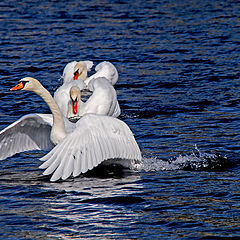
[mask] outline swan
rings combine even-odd
[[[116,91],[109,81],[105,78],[95,78],[97,79],[92,79],[90,83],[89,82],[89,87],[93,93],[85,103],[81,99],[81,93],[79,87],[73,86],[70,90],[70,98],[67,117],[70,121],[75,122],[81,117],[86,114],[91,113],[102,115],[106,115],[114,117],[118,117],[121,113],[119,103],[118,103]],[[71,104],[73,107],[72,109]]]
[[[92,66],[89,62],[88,66],[83,60],[79,62],[73,62],[66,66],[64,70],[64,74],[67,73],[67,75],[71,72],[72,79],[78,79],[66,83],[55,92],[54,97],[62,112],[64,116],[68,117],[69,121],[76,122],[82,115],[89,113],[94,113],[100,115],[107,115],[115,117],[119,116],[121,112],[119,104],[117,99],[117,95],[111,81],[114,80],[114,84],[118,78],[118,74],[116,68],[109,62],[103,62],[97,65],[96,68],[97,72],[91,76],[92,77],[87,78],[87,73],[88,69]],[[94,92],[85,103],[80,99],[78,107],[82,107],[79,109],[77,114],[72,112],[68,110],[68,102],[72,102],[69,93],[71,87],[75,86],[83,90],[83,87],[76,81],[82,81],[83,85],[87,81],[89,91]]]
[[[52,113],[52,123],[51,118],[39,120],[42,116],[32,114],[31,117],[24,117],[11,125],[0,132],[0,159],[4,159],[19,152],[36,149],[44,149],[53,147],[51,151],[39,160],[45,161],[39,168],[46,169],[42,174],[47,175],[52,174],[50,181],[56,181],[60,179],[64,180],[71,176],[75,177],[86,172],[99,164],[103,162],[121,159],[127,159],[129,162],[129,166],[133,166],[134,164],[141,165],[141,152],[132,132],[128,126],[121,120],[108,116],[102,116],[94,114],[85,114],[76,124],[72,124],[73,128],[71,132],[66,131],[64,119],[60,110],[57,104],[47,89],[45,89],[39,81],[31,77],[27,77],[20,80],[18,84],[9,90],[22,90],[31,91],[42,97],[49,107]]]
[[[87,61],[78,61],[80,62],[75,61],[69,62],[65,67],[63,71],[63,75],[60,77],[63,79],[63,83],[66,83],[71,82],[74,80],[82,79],[84,81],[87,77],[87,71],[88,73],[91,69],[93,65],[93,62],[91,61],[85,60]],[[87,68],[83,68],[84,64],[82,64],[85,63],[86,67]]]
[[[63,114],[65,117],[67,114],[67,103],[69,100],[69,91],[72,86],[77,86],[82,90],[87,87],[86,86],[84,82],[87,78],[87,72],[90,71],[92,66],[93,66],[93,62],[91,61],[80,61],[78,62],[74,61],[67,64],[64,69],[62,79],[63,77],[63,85],[58,88],[55,92],[54,94],[54,98]]]
[[[105,77],[112,85],[115,85],[118,80],[118,72],[116,68],[112,63],[107,61],[102,61],[104,62],[99,63],[95,68],[96,73],[87,78],[85,81],[86,86],[88,87],[88,85],[92,79],[101,77]]]

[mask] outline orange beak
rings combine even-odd
[[[19,82],[18,84],[10,89],[11,91],[14,90],[20,90],[24,88],[24,86],[22,82]]]
[[[73,101],[73,106],[72,104],[73,109],[73,113],[76,114],[77,114],[77,101]]]

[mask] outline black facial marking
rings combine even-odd
[[[26,84],[26,83],[30,82],[28,81],[21,81],[23,85],[24,88]]]

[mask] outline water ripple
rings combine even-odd
[[[59,79],[66,64],[74,60],[92,60],[96,64],[104,60],[111,61],[119,70],[119,80],[116,86],[119,101],[122,111],[120,118],[126,122],[133,131],[143,153],[143,165],[141,169],[127,169],[101,166],[77,178],[51,184],[49,178],[41,175],[39,159],[45,152],[21,153],[1,162],[0,179],[0,236],[5,239],[184,239],[237,239],[239,235],[239,174],[240,168],[239,101],[239,12],[238,1],[154,1],[84,1],[22,1],[10,0],[0,2],[0,34],[1,52],[0,79],[1,83],[0,98],[0,129],[4,128],[25,114],[32,112],[48,113],[49,109],[39,97],[29,93],[20,93],[14,94],[8,90],[22,77],[28,76],[37,77],[52,94],[60,84]]]

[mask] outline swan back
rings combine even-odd
[[[94,92],[93,93],[86,103],[85,110],[86,113],[95,113],[101,115],[106,115],[110,116],[117,117],[120,115],[120,109],[119,104],[117,99],[117,95],[116,91],[112,85],[109,81],[109,80],[104,77],[100,77],[90,81],[89,85],[89,89]]]

